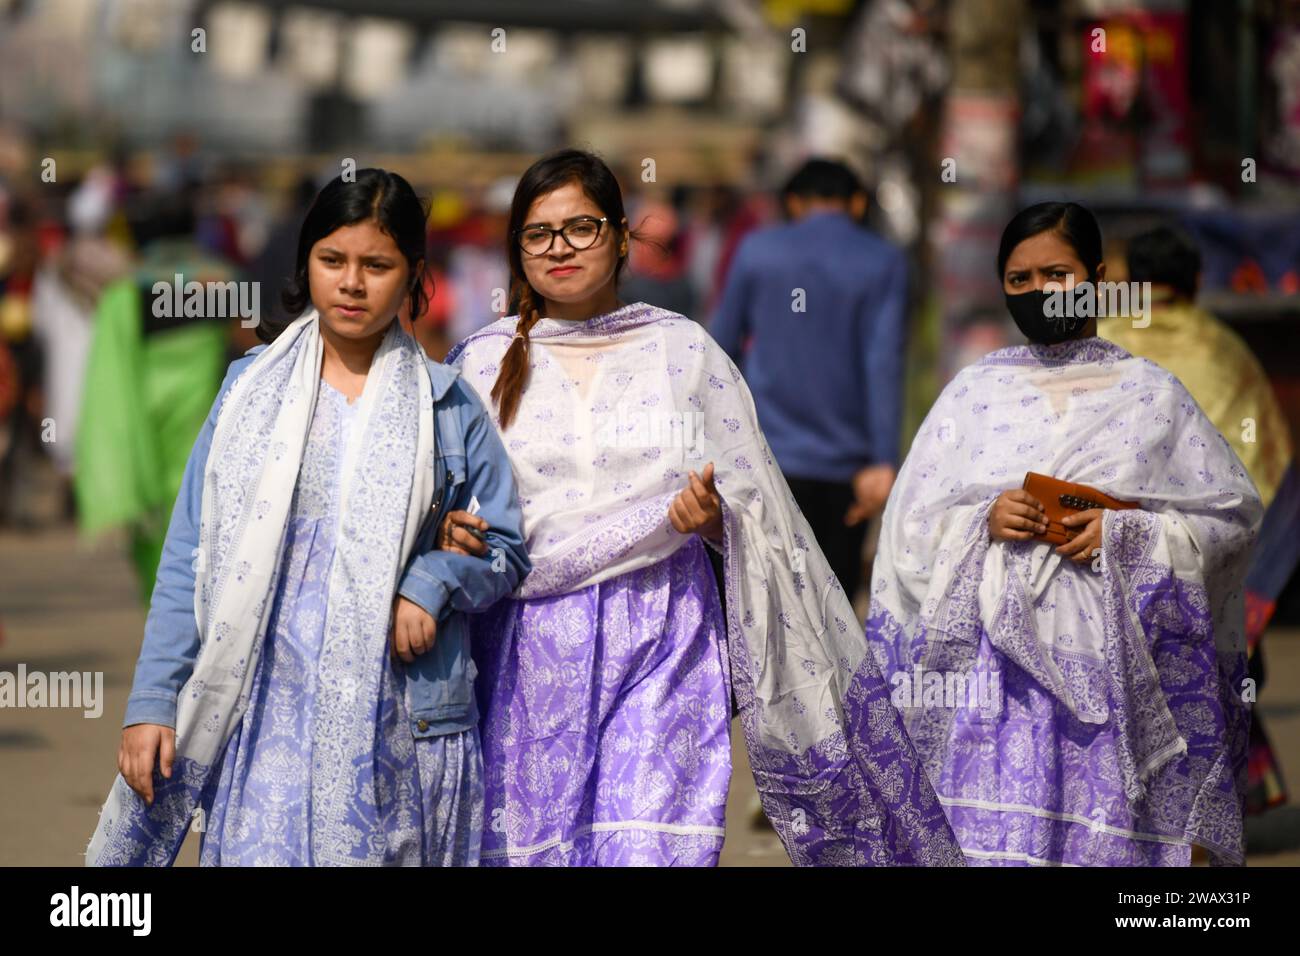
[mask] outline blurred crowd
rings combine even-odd
[[[262,317],[284,317],[279,293],[293,270],[298,228],[316,190],[338,172],[334,168],[273,183],[248,165],[211,160],[180,136],[166,150],[147,156],[106,155],[69,181],[0,180],[0,525],[32,529],[72,519],[78,511],[75,477],[89,356],[96,326],[125,300],[113,290],[134,287],[126,311],[142,313],[145,337],[159,330],[146,313],[153,283],[174,278],[258,283]],[[640,179],[629,172],[629,219],[637,233],[622,291],[627,301],[644,300],[704,320],[717,305],[728,267],[743,236],[775,215],[772,197],[716,183],[635,189]],[[504,177],[483,187],[422,189],[429,207],[426,311],[414,319],[414,333],[431,356],[441,359],[454,344],[505,313],[509,280],[503,238],[515,181]],[[204,316],[203,342],[220,367],[258,342],[255,329],[232,315]],[[82,488],[82,510],[103,508],[105,495]],[[119,513],[88,522],[91,531],[127,516]]]

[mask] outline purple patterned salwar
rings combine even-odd
[[[472,618],[487,781],[483,865],[715,865],[723,842],[724,812],[731,770],[729,737],[730,695],[720,602],[703,543],[694,538],[665,560],[564,595],[501,602],[489,612]]]

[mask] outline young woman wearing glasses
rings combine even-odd
[[[588,153],[568,149],[537,161],[522,177],[513,201],[508,244],[515,314],[462,341],[448,357],[493,412],[518,484],[532,571],[512,595],[472,620],[487,790],[484,865],[713,865],[720,854],[730,774],[730,720],[735,699],[763,805],[796,864],[961,863],[960,852],[863,641],[850,606],[782,479],[758,425],[747,387],[725,354],[694,320],[641,303],[620,304],[616,288],[631,237],[618,184],[606,164]],[[458,510],[441,525],[441,548],[485,555],[476,535],[487,523]],[[725,555],[726,620],[705,544]]]

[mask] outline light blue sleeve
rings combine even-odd
[[[441,514],[465,507],[471,496],[477,497],[481,507],[479,514],[490,525],[485,535],[489,551],[483,558],[435,549],[415,556],[399,584],[399,592],[439,620],[452,610],[476,612],[485,610],[512,592],[531,569],[523,539],[522,512],[508,455],[479,397],[460,379],[456,379],[448,399],[457,403],[465,438],[466,477],[456,502],[447,502],[440,510]]]

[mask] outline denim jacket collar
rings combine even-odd
[[[433,398],[435,402],[441,401],[460,373],[460,369],[430,360],[426,360],[431,382]]]

